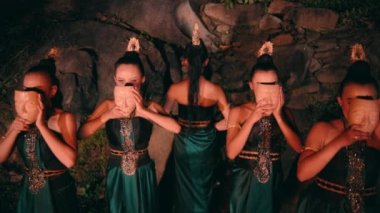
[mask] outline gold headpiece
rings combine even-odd
[[[50,49],[47,55],[48,58],[53,58],[51,59],[57,60],[59,57],[59,49],[58,47],[54,47]]]
[[[134,52],[139,52],[140,48],[140,44],[138,39],[136,37],[132,37],[132,39],[131,37],[128,43],[127,50],[129,52],[136,51]]]
[[[196,22],[193,29],[192,38],[192,43],[195,47],[196,46],[200,45],[200,36],[199,27],[197,23]]]
[[[366,60],[366,57],[363,46],[361,44],[357,43],[353,45],[351,51],[351,62],[353,63],[357,61],[362,61]]]
[[[273,51],[273,43],[269,41],[268,41],[264,42],[264,43],[258,51],[257,53],[257,57],[259,57],[265,54],[271,55],[272,57]]]

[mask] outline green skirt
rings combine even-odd
[[[151,159],[148,163],[139,167],[136,172],[134,176],[128,176],[123,173],[122,169],[118,166],[109,166],[107,173],[107,197],[109,201],[110,213],[124,213],[128,212],[133,213],[151,213],[156,211],[156,180],[155,167],[154,163]]]
[[[57,177],[52,177],[48,179],[45,185],[39,192],[35,194],[30,192],[28,188],[28,181],[26,176],[24,177],[17,207],[17,213],[39,213],[43,212],[52,213],[68,213],[66,212],[74,213],[79,212],[76,194],[76,188],[74,180],[67,172]]]
[[[214,180],[214,172],[217,162],[217,148],[215,139],[216,135],[215,129],[211,128],[204,129],[194,129],[187,132],[185,128],[180,134],[176,135],[173,147],[173,154],[175,162],[176,195],[175,198],[175,212],[185,213],[189,212],[196,213],[210,212],[210,202],[211,202]]]
[[[236,166],[232,169],[231,182],[231,194],[229,204],[229,209],[230,213],[244,213],[248,212],[253,213],[269,213],[278,212],[280,208],[280,186],[282,182],[283,176],[280,160],[275,162],[273,162],[272,173],[267,183],[260,183],[253,173],[252,169],[244,168]]]
[[[320,188],[314,184],[312,184],[302,197],[301,197],[297,212],[300,213],[350,213],[352,212],[351,208],[350,203],[346,196],[340,195]],[[380,204],[376,200],[376,196],[367,197],[364,201],[365,203],[365,213],[380,213]]]

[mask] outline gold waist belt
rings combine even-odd
[[[317,176],[316,181],[317,186],[323,189],[339,194],[343,195],[347,195],[347,190],[349,190],[345,186],[328,181]],[[366,188],[360,192],[358,193],[363,196],[372,196],[377,194],[377,188],[375,187],[368,187],[370,188]]]
[[[58,176],[66,172],[66,169],[56,170],[47,170],[33,169],[25,168],[25,172],[28,176],[32,176],[36,174],[38,171],[39,175],[43,175],[44,178],[46,178],[54,176]]]
[[[113,155],[118,156],[122,156],[126,154],[126,152],[121,150],[118,150],[110,148],[110,153]],[[142,150],[138,150],[132,151],[133,153],[139,155],[137,156],[141,156],[147,154],[148,154],[148,150],[146,149],[140,149]]]
[[[256,151],[254,151],[242,150],[238,156],[240,158],[250,160],[257,160],[259,155],[260,154]],[[274,153],[270,153],[270,155],[271,161],[275,161],[280,160],[280,153],[278,153],[272,152]]]
[[[210,120],[202,121],[193,121],[185,120],[181,118],[180,119],[179,117],[178,122],[181,126],[193,128],[204,128],[209,126],[211,122]]]

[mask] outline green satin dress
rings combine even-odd
[[[72,213],[79,212],[76,194],[76,189],[75,182],[67,170],[67,169],[54,155],[36,128],[34,126],[30,131],[20,133],[16,140],[17,148],[26,166],[26,171],[32,171],[33,168],[40,171],[53,170],[59,170],[64,171],[62,174],[43,178],[32,178],[33,176],[29,176],[30,172],[27,172],[23,179],[17,208],[17,212],[22,213],[39,213],[44,212],[53,213]],[[57,137],[61,137],[61,134],[56,133]],[[34,134],[36,140],[31,140]],[[40,186],[31,188],[30,185]]]
[[[269,116],[258,121],[252,128],[244,148],[234,161],[232,167],[232,172],[230,182],[231,192],[229,202],[229,211],[232,213],[244,213],[248,212],[255,213],[267,213],[278,212],[280,207],[280,200],[279,196],[280,186],[283,180],[283,174],[281,165],[280,154],[284,138],[282,133],[273,116]]]
[[[371,193],[371,189],[378,187],[378,181],[380,169],[380,151],[369,147],[365,147],[362,153],[356,156],[362,156],[364,161],[364,173],[358,174],[349,173],[349,163],[348,150],[345,148],[341,149],[318,175],[310,186],[301,197],[298,209],[298,213],[349,213],[353,212],[378,213],[380,212],[380,204],[376,199],[376,188],[374,193]],[[365,194],[362,194],[362,202],[357,202],[363,204],[361,209],[357,211],[353,211],[352,205],[346,191],[348,186],[347,177],[354,177],[358,180],[363,177],[364,183]],[[348,148],[352,148],[354,144]]]
[[[107,171],[107,180],[106,184],[107,192],[107,197],[109,204],[110,212],[115,213],[147,213],[156,212],[156,179],[155,166],[148,153],[146,151],[135,159],[135,165],[131,160],[124,164],[123,163],[123,156],[112,154],[112,150],[117,150],[120,152],[127,151],[125,145],[126,141],[123,132],[123,124],[121,119],[114,119],[108,121],[106,124],[106,132],[111,150]],[[142,118],[137,118],[135,117],[127,121],[131,131],[129,137],[132,143],[130,145],[129,149],[139,152],[147,149],[152,131],[152,124],[148,121]],[[129,167],[129,170],[123,170],[123,165],[128,169]],[[128,173],[128,172],[132,168],[133,173]]]
[[[173,153],[175,165],[175,207],[175,212],[185,213],[189,212],[193,213],[210,212],[211,209],[210,204],[212,196],[214,180],[214,171],[217,163],[216,131],[211,120],[216,106],[205,107],[197,106],[188,106],[179,104],[179,122],[182,128],[180,133],[175,136],[173,147]]]

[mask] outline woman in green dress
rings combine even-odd
[[[229,211],[232,213],[252,212],[263,213],[278,212],[280,207],[279,196],[279,188],[282,182],[281,153],[281,149],[285,140],[296,152],[300,152],[302,148],[299,137],[289,124],[290,113],[283,108],[284,100],[282,90],[278,85],[278,71],[272,60],[271,53],[273,48],[271,43],[266,42],[261,49],[260,54],[256,64],[251,71],[251,77],[249,83],[251,90],[257,94],[259,85],[266,85],[278,89],[271,94],[273,102],[262,99],[239,106],[231,109],[227,129],[227,142],[226,149],[228,158],[234,160],[231,177],[231,193],[229,201]]]
[[[216,128],[223,129],[224,119],[219,123],[214,123],[213,118],[214,111],[217,109],[223,114],[224,118],[228,117],[229,108],[222,88],[206,79],[202,74],[204,69],[208,62],[208,58],[207,49],[197,35],[197,30],[193,36],[193,42],[187,45],[185,51],[185,60],[189,67],[188,74],[188,78],[172,85],[168,90],[166,103],[164,108],[166,112],[170,113],[175,103],[178,103],[178,121],[181,126],[181,132],[175,136],[173,147],[173,153],[175,165],[175,202],[174,206],[175,212],[185,213],[188,212],[210,212],[211,209],[210,204],[213,190],[214,178],[214,170],[217,164],[217,145],[215,140],[216,134]]]
[[[107,171],[107,181],[106,185],[109,204],[110,212],[115,213],[123,212],[140,213],[147,213],[156,212],[156,176],[154,163],[149,156],[148,149],[148,145],[152,131],[152,122],[153,122],[177,134],[180,130],[180,126],[172,118],[160,115],[163,111],[160,105],[154,102],[146,101],[141,97],[140,92],[141,87],[145,79],[143,65],[138,53],[134,50],[127,52],[115,62],[114,77],[115,86],[120,86],[133,85],[133,99],[127,99],[131,105],[135,104],[136,108],[133,112],[128,112],[123,108],[115,104],[115,100],[106,100],[101,103],[89,117],[85,124],[83,124],[79,132],[81,137],[88,137],[105,125],[105,127],[110,149],[110,153]],[[129,45],[138,47],[138,43],[130,44],[136,39],[132,38]]]
[[[39,102],[36,108],[38,113],[36,121],[29,120],[17,116],[10,126],[7,132],[0,142],[0,162],[4,162],[8,158],[15,146],[16,146],[25,164],[25,176],[24,176],[17,206],[17,212],[39,213],[42,212],[78,212],[78,208],[76,196],[76,189],[74,179],[69,175],[68,168],[74,167],[77,156],[76,123],[73,114],[63,111],[59,108],[59,101],[56,101],[58,90],[58,81],[55,76],[55,70],[54,59],[44,59],[37,65],[31,68],[24,74],[23,81],[23,90],[38,93],[39,95]],[[27,103],[24,107],[31,107]],[[31,109],[24,109],[27,111]]]
[[[363,131],[363,125],[353,124],[349,125],[348,122],[351,103],[357,99],[378,100],[378,88],[377,81],[371,76],[369,64],[364,59],[364,52],[361,46],[356,45],[353,49],[353,56],[352,60],[356,61],[348,69],[346,76],[340,85],[339,94],[337,100],[342,110],[343,114],[341,118],[328,121],[317,122],[311,129],[307,137],[304,150],[301,155],[298,164],[297,176],[302,182],[313,178],[314,180],[309,188],[301,198],[298,208],[298,212],[303,213],[328,213],[332,212],[337,213],[345,213],[352,212],[357,213],[361,212],[371,213],[380,212],[380,205],[376,200],[376,191],[380,169],[380,124],[372,122],[375,128],[373,132]],[[371,111],[367,111],[369,117],[362,121],[378,121],[378,115],[371,117]]]

